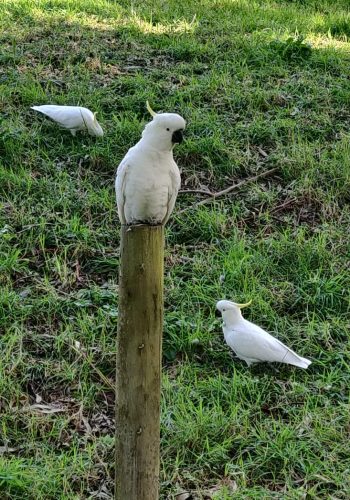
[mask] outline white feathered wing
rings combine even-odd
[[[226,342],[235,352],[239,358],[244,360],[248,365],[259,362],[279,362],[293,365],[302,368],[307,368],[311,363],[311,361],[300,356],[280,341],[258,326],[242,318],[242,322],[231,327],[228,325],[223,328]]]
[[[40,106],[33,106],[30,108],[47,116],[64,128],[69,129],[73,136],[78,130],[87,130],[90,135],[101,136],[103,135],[103,131],[99,123],[97,122],[96,117],[92,111],[87,108],[79,106],[42,105]]]

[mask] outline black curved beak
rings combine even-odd
[[[174,131],[172,135],[172,143],[174,144],[178,143],[179,145],[182,141],[183,143],[183,130],[181,129]]]
[[[220,317],[221,319],[221,313],[217,308],[215,311],[215,315],[216,317]]]

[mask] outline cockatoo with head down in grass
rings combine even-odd
[[[306,369],[311,363],[311,361],[300,356],[277,339],[258,326],[244,319],[241,312],[241,309],[250,305],[251,301],[245,304],[239,304],[225,300],[221,300],[216,303],[216,308],[223,320],[223,331],[226,342],[236,354],[238,358],[244,360],[248,366],[255,363],[264,362],[278,362],[292,365]]]
[[[83,130],[87,130],[90,135],[95,136],[103,136],[103,131],[100,125],[97,121],[96,116],[97,113],[94,113],[87,108],[78,106],[43,105],[39,106],[33,106],[30,108],[47,116],[64,128],[69,130],[74,137],[77,131]]]
[[[135,146],[131,147],[118,167],[115,185],[119,218],[122,224],[165,224],[173,210],[181,182],[179,169],[173,158],[173,149],[175,145],[182,142],[186,122],[180,115],[173,113],[155,113],[147,101],[147,108],[154,119],[144,127],[141,139]]]

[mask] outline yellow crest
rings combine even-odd
[[[153,118],[154,117],[158,114],[157,113],[153,111],[147,99],[146,104],[147,109]]]

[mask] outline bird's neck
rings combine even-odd
[[[174,146],[172,143],[168,144],[163,144],[159,142],[156,137],[149,136],[145,136],[140,139],[139,144],[142,148],[154,151],[160,153],[166,153],[172,156],[173,156],[173,151],[172,151]]]
[[[223,320],[225,325],[233,325],[241,323],[244,320],[240,310],[226,310],[223,316]]]

